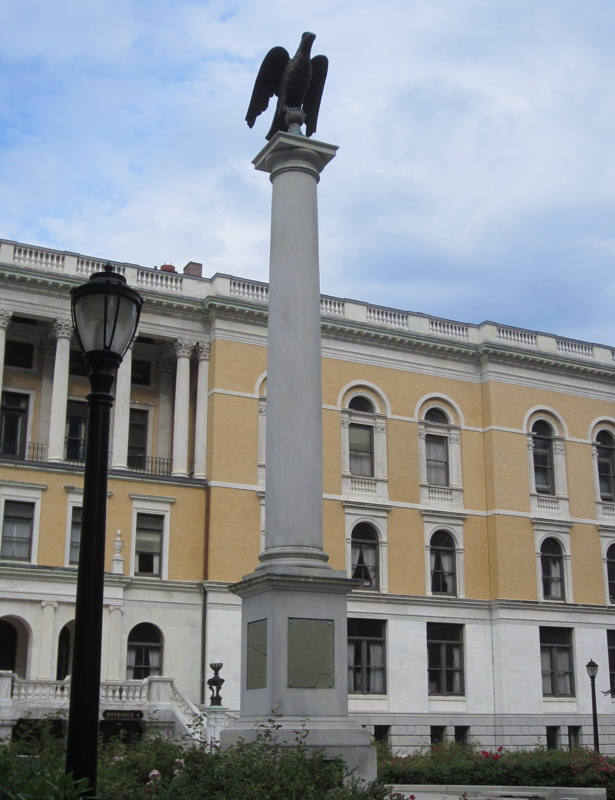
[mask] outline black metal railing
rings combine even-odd
[[[0,441],[0,459],[30,462],[43,462],[47,459],[48,445],[33,442],[17,441],[6,441]]]

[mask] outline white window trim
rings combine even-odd
[[[362,589],[370,593],[388,593],[388,533],[387,529],[388,515],[391,507],[382,505],[372,505],[365,503],[355,503],[351,501],[344,501],[343,505],[345,509],[346,553],[346,570],[348,578],[352,578],[352,532],[358,523],[366,523],[372,526],[378,535],[378,553],[379,585],[378,590],[368,589]]]
[[[574,602],[570,542],[570,534],[572,523],[547,519],[533,518],[536,560],[537,589],[538,601],[556,605]],[[541,549],[542,544],[546,538],[554,538],[562,548],[564,576],[564,587],[565,597],[561,600],[545,598],[543,591]]]
[[[345,496],[358,494],[388,498],[387,459],[387,428],[386,415],[377,411],[372,413],[355,411],[345,407],[341,412],[342,420],[342,492]],[[373,430],[373,449],[374,473],[373,477],[352,475],[350,471],[350,437],[349,432],[351,424],[370,426]],[[366,396],[373,403],[373,397],[357,391],[356,395]]]
[[[464,537],[463,526],[467,515],[441,511],[422,510],[424,529],[425,563],[425,580],[426,596],[442,599],[465,599]],[[439,530],[443,530],[451,535],[455,544],[456,594],[450,595],[431,592],[431,539],[434,533]]]
[[[26,561],[11,560],[11,563],[17,563],[38,564],[38,551],[42,492],[47,489],[47,484],[22,483],[7,481],[0,483],[0,545],[1,543],[5,505],[6,501],[25,502],[34,503],[34,511],[32,527],[32,535],[30,559]]]
[[[527,424],[527,441],[531,512],[535,514],[539,513],[557,516],[569,516],[569,501],[567,489],[565,437],[558,433],[556,420],[543,414],[539,414],[531,417]],[[539,421],[543,421],[549,425],[553,432],[552,444],[553,448],[553,462],[554,494],[549,495],[536,492],[535,471],[533,453],[534,446],[532,430],[533,425]]]
[[[266,457],[266,423],[267,419],[266,396],[260,396],[258,402],[258,431],[257,454],[257,480],[259,488],[263,489],[265,485]]]
[[[602,557],[604,596],[606,605],[612,608],[615,604],[610,599],[609,592],[609,588],[607,562],[607,552],[610,546],[615,544],[615,526],[603,525],[597,525],[600,537]]]
[[[132,536],[130,556],[130,575],[149,580],[168,580],[169,557],[170,523],[171,507],[176,498],[169,497],[129,494],[132,501],[132,522],[131,526]],[[137,515],[140,513],[155,514],[163,517],[163,525],[160,576],[150,576],[135,575]]]
[[[448,507],[463,508],[462,472],[461,467],[461,426],[453,423],[446,425],[431,422],[423,418],[419,422],[419,458],[420,480],[420,496],[421,504],[436,507]],[[433,486],[428,483],[427,474],[426,435],[435,435],[445,437],[448,443],[448,456],[449,486]],[[431,407],[441,409],[439,404],[433,404],[423,410],[423,416]],[[442,408],[447,417],[451,417],[449,410]]]
[[[83,490],[75,487],[71,487],[66,489],[68,497],[67,510],[64,565],[67,567],[76,568],[77,565],[70,563],[70,547],[73,507],[83,507]]]

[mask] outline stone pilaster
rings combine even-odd
[[[54,679],[52,659],[55,651],[54,645],[55,631],[54,619],[58,603],[49,601],[41,601],[41,609],[42,607],[38,678],[41,679]]]

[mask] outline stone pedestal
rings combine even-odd
[[[241,739],[253,740],[274,713],[276,720],[275,736],[284,744],[294,744],[297,732],[307,731],[307,745],[325,749],[329,756],[342,756],[350,768],[367,781],[376,778],[376,757],[368,732],[348,717],[347,640],[347,593],[356,585],[342,572],[331,570],[323,545],[321,336],[318,246],[317,184],[321,172],[335,155],[336,147],[298,135],[278,132],[254,161],[256,169],[270,173],[273,187],[269,299],[266,458],[266,514],[265,547],[256,570],[232,588],[242,599],[242,676],[240,718],[220,733],[222,747]]]

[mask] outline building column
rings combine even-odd
[[[115,469],[127,469],[128,444],[130,413],[132,364],[132,355],[134,343],[134,338],[132,343],[125,354],[118,371],[116,383],[116,395],[114,407],[114,414],[112,448],[112,460],[111,467]]]
[[[121,680],[126,677],[120,675],[121,655],[121,649],[122,635],[121,637],[123,608],[121,606],[111,605],[108,608],[108,625],[107,668],[106,680]]]
[[[158,363],[159,377],[159,398],[156,457],[162,459],[171,459],[172,455],[171,442],[172,438],[173,398],[173,370],[175,366],[175,360],[165,356],[159,359]]]
[[[3,377],[6,341],[6,332],[13,312],[10,310],[0,309],[0,399],[2,393]]]
[[[37,437],[36,441],[42,444],[48,444],[49,440],[50,430],[51,401],[53,382],[54,360],[56,346],[54,341],[49,339],[43,339],[41,342],[42,364],[42,375],[39,406],[39,420]]]
[[[194,453],[195,459],[194,478],[206,479],[207,429],[208,399],[208,379],[210,348],[210,343],[197,343],[198,364],[195,432]]]
[[[188,450],[190,383],[190,356],[194,346],[194,341],[177,339],[175,345],[177,359],[176,372],[175,396],[173,429],[173,461],[172,476],[188,477]]]
[[[53,331],[56,338],[56,348],[51,403],[48,461],[56,462],[64,460],[64,449],[66,425],[67,400],[69,371],[70,343],[72,328],[70,320],[59,319],[54,322]]]
[[[52,656],[55,651],[53,646],[55,633],[54,618],[58,603],[50,601],[41,601],[42,615],[40,641],[39,660],[38,679],[52,679],[54,676],[52,668]]]

